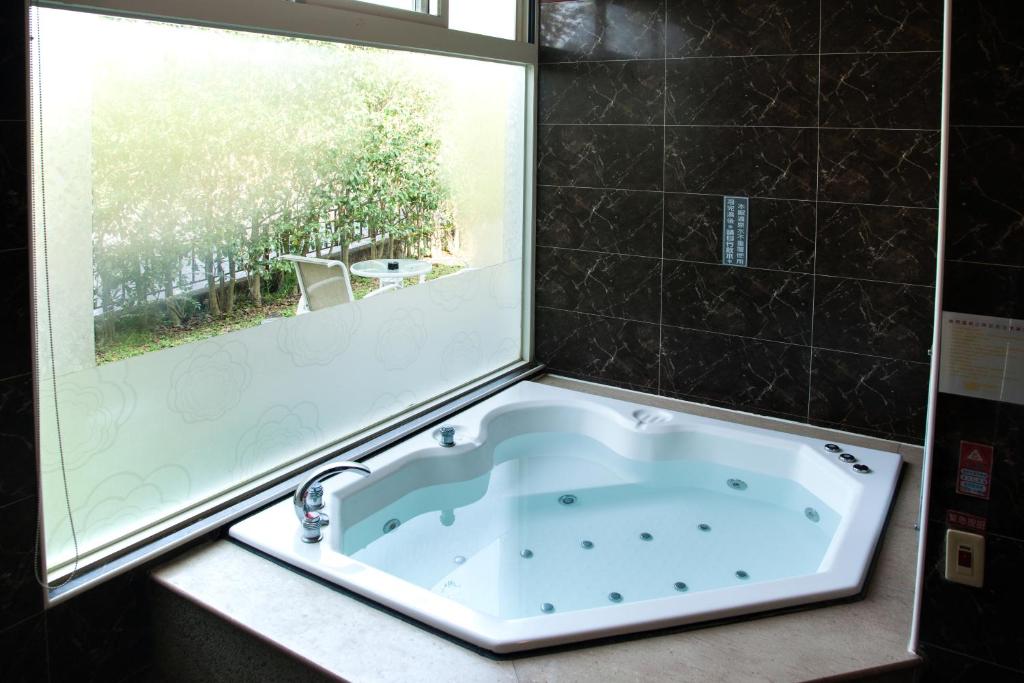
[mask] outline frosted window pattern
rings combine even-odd
[[[251,483],[314,450],[521,359],[525,69],[518,66],[42,9],[31,82],[43,114],[32,121],[43,147],[33,170],[37,207],[45,186],[45,236],[41,210],[35,213],[40,426],[45,543],[49,570],[59,570],[73,555],[59,462],[58,413],[73,516],[81,553],[116,547],[132,534]],[[428,274],[388,280],[360,277],[343,268],[371,258],[430,263]],[[281,256],[334,261],[315,305],[301,301],[296,265]],[[41,260],[44,236],[50,248],[47,270]]]

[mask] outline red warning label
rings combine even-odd
[[[947,526],[972,531],[978,533],[985,533],[987,526],[987,518],[952,510],[947,510],[946,517]]]
[[[990,496],[994,453],[994,446],[965,441],[960,441],[960,454],[956,489],[957,493],[989,500]]]

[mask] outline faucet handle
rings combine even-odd
[[[314,512],[323,508],[323,488],[319,481],[323,478],[343,471],[352,470],[368,475],[370,471],[369,467],[360,463],[349,461],[342,461],[322,465],[306,476],[305,480],[298,485],[292,498],[295,513],[300,523],[305,524],[305,517],[307,513]],[[328,524],[326,514],[320,513],[320,526]]]
[[[322,517],[320,513],[313,511],[307,511],[302,522],[302,531],[301,540],[305,543],[310,544],[320,542],[323,536],[321,530],[323,523]]]
[[[325,506],[323,499],[324,489],[320,483],[316,483],[308,489],[306,500],[304,507],[304,512],[319,512],[320,520],[320,527],[328,526],[329,522],[329,517],[327,513],[323,511]]]

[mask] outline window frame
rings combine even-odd
[[[412,0],[420,9],[402,9],[379,4],[377,0],[284,0],[296,4],[304,4],[324,6],[335,9],[340,9],[408,20],[447,28],[449,23],[448,0]],[[432,3],[436,8],[436,12],[432,11]]]
[[[34,0],[33,4],[42,7],[79,10],[129,17],[348,43],[390,49],[398,49],[536,67],[538,60],[537,44],[531,41],[536,32],[531,25],[538,13],[531,9],[536,0],[517,0],[516,40],[511,40],[456,30],[447,28],[447,13],[443,25],[426,21],[431,15],[378,6],[356,0],[315,0],[318,4],[288,0]]]
[[[232,491],[187,508],[163,523],[138,529],[116,544],[78,555],[74,572],[70,566],[47,568],[45,543],[39,538],[39,563],[48,583],[42,591],[47,608],[207,535],[281,497],[307,469],[340,456],[364,459],[430,424],[484,399],[511,384],[535,375],[544,368],[534,362],[533,302],[535,219],[535,190],[538,50],[535,40],[539,18],[535,0],[517,0],[515,41],[447,28],[447,0],[437,0],[444,24],[437,20],[438,16],[379,6],[357,0],[311,0],[320,4],[291,0],[29,0],[33,6],[328,41],[518,65],[525,67],[524,128],[521,361],[493,370],[471,383],[453,387],[431,400],[396,415],[382,423],[371,424],[340,442],[327,446],[263,477],[259,485],[248,488],[244,502]],[[40,459],[39,394],[35,392],[36,457]],[[33,309],[33,331],[39,317]],[[30,225],[35,223],[30,207]]]

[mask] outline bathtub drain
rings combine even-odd
[[[593,541],[585,540],[581,542],[581,547],[584,549],[591,549],[595,546],[594,545]]]
[[[807,507],[804,512],[805,516],[812,522],[816,523],[820,521],[820,515],[815,509],[811,507]]]
[[[747,485],[746,482],[740,479],[731,478],[727,480],[727,484],[730,488],[741,491],[747,489]]]
[[[554,611],[554,605],[546,602],[541,604],[541,611],[545,613],[550,613]]]
[[[559,497],[558,502],[563,505],[571,505],[577,502],[577,497],[571,494],[567,494]]]
[[[393,531],[400,526],[401,522],[396,517],[387,521],[383,526],[382,530],[385,535]]]
[[[621,594],[617,592],[612,592],[608,594],[608,599],[612,602],[616,603],[621,602],[623,598]]]
[[[701,523],[698,525],[698,529],[703,532],[709,532],[711,531],[711,527],[709,524],[705,523]]]

